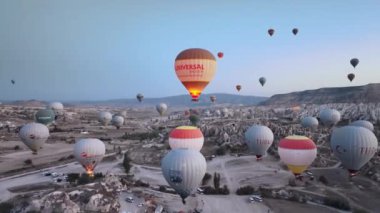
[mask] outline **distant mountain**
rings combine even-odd
[[[2,103],[7,104],[20,106],[29,107],[45,107],[48,103],[44,101],[37,100],[31,99],[33,100],[15,101],[5,101]]]
[[[141,104],[135,99],[120,99],[101,101],[90,101],[70,102],[66,104],[73,105],[91,105],[114,106],[118,106],[123,107],[128,106],[133,107],[140,106],[142,107],[153,106],[162,102],[167,104],[170,106],[184,107],[197,106],[207,106],[212,105],[210,100],[210,96],[215,95],[217,98],[215,104],[238,105],[238,104],[247,105],[256,105],[261,102],[266,100],[268,98],[266,97],[247,96],[218,93],[213,94],[202,94],[200,97],[199,102],[192,102],[190,95],[183,95],[173,96],[158,98],[144,98]]]
[[[303,104],[307,104],[311,103],[316,104],[339,103],[375,103],[380,102],[380,82],[375,84],[371,84],[360,86],[344,87],[328,88],[324,88],[313,90],[309,90],[298,92],[294,92],[286,94],[280,94],[274,95],[268,99],[259,104],[262,105],[282,105]]]

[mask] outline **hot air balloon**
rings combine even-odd
[[[281,159],[293,173],[297,177],[301,175],[303,171],[305,171],[312,163],[316,157],[317,153],[317,148],[314,142],[307,137],[303,136],[292,135],[280,140],[278,147],[278,152]]]
[[[350,60],[350,64],[355,68],[359,63],[359,59],[355,58],[353,58]]]
[[[262,86],[264,86],[266,82],[266,78],[265,77],[261,77],[260,76],[259,81]]]
[[[274,29],[269,29],[268,32],[269,35],[272,36],[273,36],[273,35],[275,31]]]
[[[118,128],[116,129],[120,129],[120,128],[124,123],[124,118],[121,116],[115,115],[117,116],[113,116],[111,123],[116,127]]]
[[[301,122],[302,127],[310,129],[316,129],[318,127],[319,123],[317,119],[317,118],[309,116],[304,118],[303,118]]]
[[[356,121],[355,121],[349,124],[349,126],[355,126],[367,128],[369,130],[373,132],[374,131],[374,127],[372,123],[368,121],[364,120],[358,120]]]
[[[217,54],[218,58],[223,58],[224,54],[223,52],[218,52]]]
[[[354,176],[358,171],[364,165],[374,156],[377,151],[378,146],[378,142],[376,137],[373,132],[363,127],[351,126],[345,126],[334,130],[331,136],[330,144],[335,156],[341,161],[343,166],[349,171],[351,176]]]
[[[238,91],[240,91],[242,87],[241,85],[236,85],[237,92]]]
[[[200,129],[196,127],[192,126],[179,126],[171,131],[169,135],[169,144],[172,150],[173,149],[182,148],[186,148],[195,150],[200,151],[203,146],[204,141],[204,137]]]
[[[142,101],[144,97],[144,96],[140,93],[136,95],[137,100],[140,102],[142,102]]]
[[[350,81],[351,83],[355,77],[355,74],[351,73],[347,75],[347,77]]]
[[[185,205],[185,199],[198,188],[206,172],[207,166],[206,161],[203,155],[198,151],[190,149],[185,149],[181,148],[172,150],[161,160],[161,166],[163,175],[170,186],[179,194],[182,200]]]
[[[107,126],[112,120],[112,114],[109,112],[100,112],[98,118],[98,120],[102,125]]]
[[[101,140],[93,138],[89,138],[85,139],[82,139],[76,142],[74,146],[74,155],[77,161],[83,166],[87,173],[91,176],[93,176],[93,173],[94,169],[98,163],[102,160],[105,154],[105,145]]]
[[[24,125],[20,130],[19,135],[23,143],[30,148],[33,152],[33,154],[37,154],[38,150],[41,149],[49,136],[49,130],[45,125],[38,123],[31,123]]]
[[[58,102],[51,102],[51,104],[50,102],[46,108],[49,109],[53,110],[55,113],[57,119],[57,116],[60,116],[64,114],[64,107],[62,103]]]
[[[259,125],[252,125],[245,133],[245,139],[248,146],[251,152],[256,155],[257,159],[257,160],[261,160],[261,157],[266,154],[267,151],[272,144],[274,139],[274,137],[273,133],[268,127]]]
[[[210,99],[213,104],[216,100],[216,96],[210,96]]]
[[[292,32],[295,36],[296,34],[297,36],[298,30],[297,28],[293,28]]]
[[[15,83],[15,80],[11,80],[11,82],[14,86]]]
[[[156,109],[161,116],[167,111],[167,105],[165,103],[161,103],[157,105],[156,104]]]
[[[185,50],[178,54],[175,60],[175,68],[176,74],[179,79],[189,92],[192,98],[192,101],[197,101],[200,95],[204,89],[213,78],[215,74],[216,70],[216,61],[214,56],[208,51],[203,49],[195,48]]]
[[[334,109],[323,109],[320,113],[319,117],[323,125],[327,126],[331,126],[335,125],[340,121],[341,117],[340,112]]]
[[[35,119],[37,123],[42,123],[40,124],[48,125],[55,121],[55,112],[53,110],[47,109],[40,109],[35,115]]]

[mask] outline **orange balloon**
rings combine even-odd
[[[216,70],[216,60],[213,54],[207,50],[198,48],[194,48],[190,49],[187,49],[179,53],[175,60],[175,68],[176,74],[179,79],[191,95],[193,101],[197,101],[200,95],[204,89],[214,77]]]

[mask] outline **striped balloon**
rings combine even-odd
[[[357,171],[369,161],[375,154],[377,150],[378,146],[378,142],[376,137],[373,132],[363,127],[349,126],[339,128],[335,129],[332,134],[330,143],[332,149],[334,153],[340,160],[345,168],[347,168],[351,174],[351,175],[355,175]]]
[[[184,148],[193,149],[199,151],[200,151],[203,146],[204,142],[204,137],[200,129],[196,127],[192,126],[181,126],[174,129],[170,132],[169,139],[169,144],[171,148],[171,149]]]
[[[317,148],[314,142],[307,137],[303,136],[292,135],[294,136],[289,136],[279,141],[278,152],[281,159],[296,176],[298,176],[310,166],[316,157],[317,152]]]

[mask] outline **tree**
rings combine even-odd
[[[212,177],[213,176],[208,173],[206,173],[203,178],[202,181],[202,185],[207,185],[207,184]]]
[[[214,187],[216,190],[220,188],[220,174],[215,172],[214,175]]]
[[[124,155],[123,166],[124,168],[126,173],[129,173],[131,168],[132,168],[132,165],[129,163],[131,163],[131,159],[129,157],[127,152],[126,151]]]
[[[193,126],[197,126],[197,124],[198,124],[200,120],[198,116],[193,114],[194,115],[190,115],[189,118],[190,121]]]

